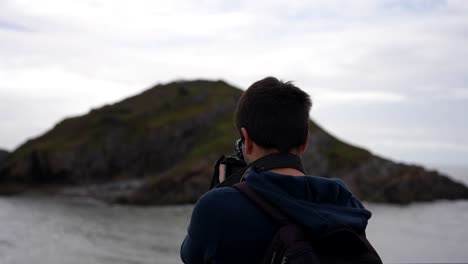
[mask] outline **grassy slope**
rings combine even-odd
[[[217,105],[224,104],[226,100],[239,97],[242,91],[223,82],[194,81],[192,82],[176,82],[165,85],[158,85],[138,95],[126,99],[115,104],[105,106],[91,111],[86,115],[65,119],[41,136],[28,141],[13,152],[9,161],[24,162],[33,152],[48,153],[62,153],[80,148],[92,150],[101,143],[116,128],[124,129],[128,134],[130,139],[144,136],[148,131],[174,127],[179,123],[189,122],[193,119],[203,115],[208,111],[213,111]],[[206,162],[206,158],[212,158],[223,153],[228,153],[232,151],[233,141],[238,137],[234,127],[232,107],[231,111],[226,111],[215,117],[209,126],[205,128],[195,147],[190,151],[184,159],[184,163],[193,163]],[[329,159],[332,167],[341,168],[355,165],[370,155],[367,151],[356,148],[330,137],[332,142],[330,148],[322,150]],[[321,129],[312,122],[311,122],[312,129]]]
[[[93,110],[82,116],[65,119],[43,135],[28,141],[8,156],[4,169],[0,168],[0,177],[22,175],[28,180],[36,177],[31,158],[35,152],[42,158],[41,162],[52,168],[57,167],[62,168],[64,175],[71,175],[77,170],[91,170],[93,161],[101,157],[92,156],[104,149],[110,149],[102,161],[132,159],[129,164],[140,162],[138,166],[142,170],[146,186],[143,191],[134,196],[123,198],[126,202],[155,203],[180,203],[196,200],[206,189],[210,180],[212,163],[222,154],[229,154],[233,152],[233,144],[238,135],[234,127],[233,113],[236,100],[242,94],[240,90],[221,81],[182,81],[157,86],[117,103]],[[369,151],[349,145],[333,137],[311,121],[311,137],[314,141],[312,151],[305,161],[313,170],[315,166],[325,166],[316,171],[320,175],[331,176],[352,171],[368,161],[377,159]],[[153,166],[160,158],[164,158],[174,149],[179,151],[169,158],[170,166]],[[368,185],[370,178],[365,180],[360,175],[353,182],[362,186]],[[104,171],[104,173],[126,173],[135,178],[134,171],[125,171],[125,166],[118,171]],[[72,166],[82,159],[88,159],[89,166],[78,168]],[[157,157],[147,162],[141,161],[149,155]],[[69,165],[68,171],[59,166],[61,162]],[[64,160],[68,153],[76,153],[68,160]],[[121,146],[125,146],[121,156],[117,156]],[[115,175],[108,175],[108,180],[115,179]],[[375,178],[377,187],[382,180]],[[369,198],[374,191],[370,190]]]

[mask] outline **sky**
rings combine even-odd
[[[244,90],[260,77],[273,76],[293,82],[313,97],[312,118],[333,135],[347,142],[363,147],[380,156],[407,163],[429,164],[468,165],[468,1],[458,0],[370,0],[342,1],[327,0],[305,1],[294,0],[282,1],[260,0],[256,1],[180,0],[167,1],[145,0],[126,1],[120,0],[40,0],[0,0],[0,147],[11,151],[30,138],[40,135],[64,118],[84,114],[90,110],[141,92],[155,84],[184,79],[198,79],[223,80]]]

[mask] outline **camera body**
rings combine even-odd
[[[214,167],[214,171],[211,183],[210,189],[218,187],[222,187],[231,186],[235,184],[240,182],[243,175],[248,168],[246,162],[242,159],[235,155],[226,157],[224,155],[219,158]]]
[[[243,139],[238,139],[235,144],[236,154],[227,157],[223,155],[216,162],[214,167],[214,171],[210,188],[230,186],[240,182],[242,176],[248,168],[247,164],[244,159],[242,149]]]

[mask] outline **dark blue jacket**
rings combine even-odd
[[[224,187],[211,190],[203,195],[194,207],[187,235],[181,247],[181,257],[184,263],[260,263],[267,248],[279,226],[271,218],[258,208],[243,194],[231,187]],[[354,195],[350,192],[342,181],[338,179],[330,179],[312,176],[290,176],[269,172],[257,173],[251,169],[246,179],[248,185],[289,216],[291,220],[301,224],[313,234],[319,235],[328,225],[345,224],[350,226],[359,233],[364,232],[371,214]]]

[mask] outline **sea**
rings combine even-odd
[[[181,263],[179,256],[180,245],[186,233],[193,205],[146,207],[111,205],[88,199],[68,197],[54,197],[34,194],[0,198],[0,264],[44,263],[51,264],[141,264],[145,263],[162,264]],[[373,214],[368,226],[367,235],[385,263],[468,263],[468,201],[441,201],[427,203],[416,203],[406,206],[364,203]],[[437,169],[468,185],[468,167],[454,167],[444,166]]]

